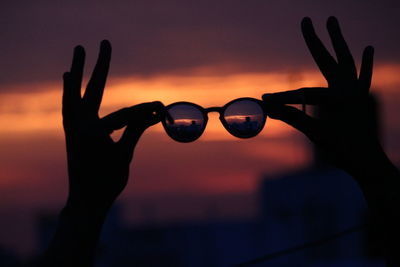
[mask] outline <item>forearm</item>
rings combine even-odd
[[[383,243],[388,266],[400,266],[400,260],[398,252],[398,243],[400,239],[400,193],[400,173],[387,157],[383,150],[379,147],[372,152],[365,155],[366,158],[362,165],[347,171],[357,180],[362,190],[366,200],[376,228],[378,229]]]
[[[101,231],[102,226],[106,216],[107,211],[101,208],[101,209],[94,207],[92,208],[72,206],[67,204],[61,212],[57,229],[54,237],[50,245],[43,258],[43,266],[58,266],[62,267],[83,266],[93,266],[93,260],[97,244]]]

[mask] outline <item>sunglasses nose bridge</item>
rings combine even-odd
[[[216,112],[219,113],[219,118],[222,123],[223,123],[223,110],[225,110],[221,107],[211,107],[204,109],[205,110],[205,114],[206,114],[208,120],[208,113],[212,112]]]
[[[208,113],[213,112],[217,112],[219,113],[219,117],[221,121],[222,120],[223,108],[219,107],[209,107],[211,108],[207,108],[205,109],[205,113],[208,119]]]
[[[222,108],[220,107],[209,107],[211,108],[206,108],[205,111],[207,113],[213,112],[217,112],[221,114],[222,112]]]

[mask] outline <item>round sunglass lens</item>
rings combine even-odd
[[[166,113],[166,117],[164,123],[164,127],[170,137],[177,141],[182,142],[190,142],[195,140],[200,137],[204,129],[205,123],[204,115],[200,109],[193,105],[189,104],[177,104],[167,108]]]
[[[248,138],[253,137],[259,133],[262,129],[265,123],[266,118],[263,109],[257,102],[250,100],[245,99],[243,100],[239,100],[232,103],[226,108],[224,114],[224,118],[228,131],[233,135],[237,137],[244,138]]]

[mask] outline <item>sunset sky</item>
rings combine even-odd
[[[62,74],[70,68],[73,47],[79,44],[85,46],[87,55],[85,77],[89,77],[97,56],[100,41],[107,38],[112,43],[113,51],[110,72],[100,112],[103,116],[117,109],[147,101],[159,100],[166,104],[181,101],[194,102],[204,107],[221,106],[236,98],[245,97],[261,98],[262,93],[294,89],[306,86],[326,86],[325,82],[314,63],[301,36],[300,21],[305,16],[311,17],[319,34],[332,52],[325,26],[327,16],[336,15],[358,64],[364,46],[371,45],[375,47],[375,68],[372,91],[377,94],[382,105],[383,131],[384,145],[391,159],[399,166],[400,162],[400,22],[400,1],[299,1],[223,0],[181,1],[151,0],[129,1],[44,1],[1,1],[0,7],[0,246],[16,250],[23,255],[28,255],[35,251],[35,220],[40,212],[57,212],[66,200],[67,182],[64,141],[61,119]],[[194,143],[183,144],[172,141],[158,124],[146,132],[138,145],[131,171],[131,179],[121,198],[125,203],[126,218],[131,221],[140,220],[141,205],[153,205],[156,211],[155,220],[201,218],[208,198],[218,196],[237,196],[236,200],[244,205],[238,216],[253,216],[256,210],[257,185],[264,174],[272,175],[307,166],[312,160],[308,141],[301,135],[282,123],[268,119],[263,132],[254,139],[240,140],[230,135],[222,126],[216,114],[210,113],[207,127],[202,137]],[[165,211],[185,199],[193,200],[195,208],[186,207],[187,214],[172,214]]]

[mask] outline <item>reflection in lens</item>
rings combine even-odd
[[[224,118],[226,122],[228,130],[231,134],[237,137],[246,138],[252,137],[258,134],[262,129],[264,125],[266,116],[265,118],[264,112],[262,108],[257,102],[250,100],[239,100],[230,104],[225,110],[224,114]]]
[[[195,106],[190,104],[186,104],[182,103],[167,108],[167,114],[165,119],[164,124],[165,129],[172,138],[177,141],[184,142],[190,142],[195,140],[201,135],[204,128],[204,116],[201,110]]]

